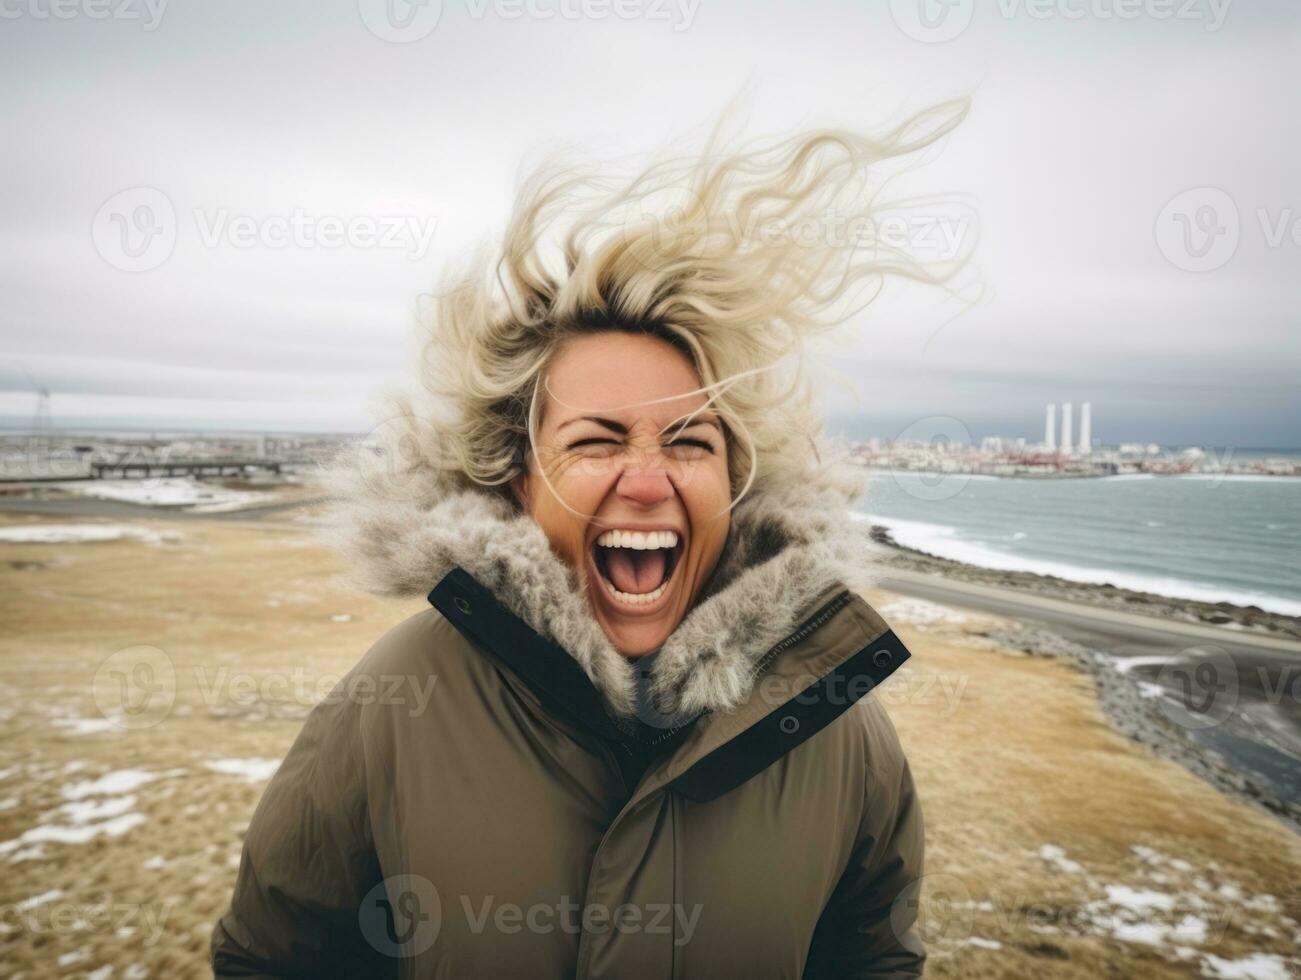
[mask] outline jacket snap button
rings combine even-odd
[[[460,596],[455,596],[453,600],[457,608],[463,613],[467,615],[471,613],[471,607],[468,601],[464,598]]]
[[[780,721],[779,726],[782,732],[786,734],[793,734],[799,729],[799,722],[797,718],[793,716],[785,716]]]
[[[884,648],[875,652],[873,656],[873,661],[876,666],[883,668],[892,662],[892,653]]]

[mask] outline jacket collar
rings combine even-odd
[[[867,602],[836,582],[815,599],[805,619],[758,662],[764,680],[733,713],[710,713],[698,724],[665,728],[611,716],[599,692],[567,653],[528,626],[463,569],[454,568],[430,592],[428,600],[459,631],[523,682],[542,706],[575,727],[592,733],[612,746],[631,795],[629,807],[666,785],[694,802],[707,802],[737,787],[822,730],[893,673],[910,653]]]
[[[394,596],[424,595],[456,569],[473,581],[530,634],[566,654],[592,688],[614,717],[632,718],[637,708],[636,680],[631,662],[616,650],[591,612],[576,573],[552,550],[541,527],[507,499],[430,465],[413,467],[408,489],[397,493],[381,471],[386,462],[363,449],[344,457],[324,474],[336,501],[326,519],[325,536],[343,553],[359,584],[371,591]],[[733,511],[728,536],[717,567],[702,595],[660,650],[649,679],[655,701],[688,718],[704,711],[732,712],[746,701],[765,656],[800,626],[817,598],[832,590],[871,585],[876,575],[868,524],[851,516],[850,507],[865,496],[868,476],[862,469],[838,458],[797,478],[757,480]]]

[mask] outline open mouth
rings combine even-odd
[[[658,604],[669,592],[685,546],[682,537],[675,531],[660,531],[644,532],[613,530],[600,534],[592,546],[593,563],[602,581],[606,594],[618,604],[631,610],[647,609]]]

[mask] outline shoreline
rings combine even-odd
[[[1188,724],[1180,693],[1162,668],[1179,654],[1147,656],[1109,654],[1105,642],[1069,639],[1058,626],[1028,621],[1031,617],[1012,612],[999,614],[1014,626],[980,631],[992,643],[1030,655],[1070,660],[1091,677],[1101,711],[1116,731],[1192,772],[1229,797],[1248,801],[1301,835],[1301,718],[1254,688],[1249,671],[1261,667],[1240,657],[1217,660],[1215,667],[1229,666],[1235,699],[1227,716],[1213,725]],[[984,569],[906,548],[893,540],[887,528],[873,524],[870,537],[883,549],[880,565],[950,581],[991,586],[1022,595],[1074,602],[1087,606],[1225,630],[1225,644],[1240,637],[1301,638],[1301,621],[1251,608],[1174,599],[1105,586],[1088,585],[1030,573]],[[933,600],[945,604],[962,604],[957,595]]]
[[[1083,583],[1056,576],[1022,571],[991,569],[938,556],[900,544],[885,526],[872,522],[870,530],[871,540],[887,549],[888,557],[882,565],[968,582],[1025,592],[1046,597],[1199,625],[1212,626],[1275,638],[1301,640],[1301,619],[1265,610],[1253,605],[1243,606],[1224,601],[1215,602],[1171,597],[1104,584]]]

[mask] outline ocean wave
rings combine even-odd
[[[1287,616],[1301,616],[1301,602],[1287,597],[1244,591],[1170,577],[1135,572],[1075,565],[1067,562],[1010,555],[983,544],[960,540],[954,527],[866,514],[859,517],[885,527],[901,546],[958,562],[999,571],[1023,572],[1056,577],[1086,585],[1105,585],[1172,598],[1214,603],[1225,602],[1240,606],[1253,605],[1261,609]]]

